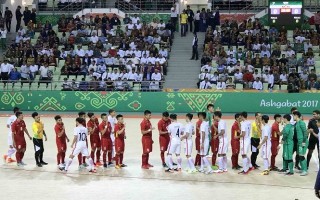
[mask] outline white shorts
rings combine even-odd
[[[250,140],[240,140],[240,154],[243,155],[248,155],[250,150],[251,142]]]
[[[226,154],[228,151],[228,147],[229,143],[228,140],[223,138],[224,139],[219,139],[219,145],[218,154]]]
[[[192,155],[193,143],[192,139],[186,139],[185,142],[185,155],[187,156],[191,156]]]
[[[267,144],[264,144],[261,149],[261,157],[264,159],[269,159],[269,158],[271,155],[271,143]]]
[[[75,148],[73,149],[72,154],[73,156],[77,156],[80,152],[84,158],[85,157],[89,156],[89,152],[87,147],[86,144],[86,143],[82,144],[77,144]]]
[[[114,145],[115,138],[114,133],[111,133],[110,137],[112,141],[113,145]]]
[[[171,139],[168,146],[168,153],[171,154],[180,154],[181,152],[181,141],[173,140]]]
[[[12,132],[9,132],[8,135],[8,146],[12,146],[13,145]]]
[[[200,149],[200,155],[202,156],[206,156],[208,154],[210,145],[209,144],[209,140],[205,140],[204,142],[204,146],[203,149]],[[201,147],[201,142],[200,145]]]

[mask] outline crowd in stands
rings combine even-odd
[[[62,90],[131,90],[134,85],[139,85],[141,91],[147,91],[151,90],[156,91],[162,89],[164,78],[167,72],[170,48],[173,42],[171,37],[172,23],[168,22],[159,21],[155,19],[150,23],[142,22],[138,15],[127,16],[121,21],[115,13],[110,19],[106,14],[88,17],[82,16],[69,19],[62,15],[58,22],[58,30],[55,30],[49,22],[33,24],[29,24],[25,27],[21,26],[17,33],[15,41],[8,49],[5,54],[9,66],[6,76],[9,80],[5,80],[5,86],[7,81],[15,83],[21,79],[21,88],[25,82],[31,87],[32,83],[39,77],[38,88],[40,83],[44,83],[48,86],[55,77],[56,71],[60,71],[59,76],[64,80],[62,86]],[[81,81],[77,82],[78,76],[81,76]]]
[[[249,89],[263,90],[267,89],[271,90],[277,88],[282,89],[286,89],[290,92],[296,92],[307,89],[320,89],[320,67],[318,61],[320,57],[319,52],[319,33],[312,29],[304,30],[297,28],[293,31],[289,31],[283,26],[277,29],[275,26],[267,27],[263,26],[258,19],[249,19],[239,23],[235,20],[225,20],[220,26],[216,26],[214,30],[209,24],[206,30],[198,86],[201,89],[207,89],[214,88],[218,89],[237,88],[238,84],[240,88]]]

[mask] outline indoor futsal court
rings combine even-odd
[[[56,148],[55,137],[53,128],[55,123],[52,115],[41,116],[49,140],[44,143],[44,160],[50,164],[41,168],[36,167],[34,159],[34,152],[32,141],[27,141],[27,149],[24,161],[27,165],[23,167],[17,167],[16,163],[8,164],[1,163],[0,178],[1,200],[24,199],[86,199],[119,199],[123,200],[132,199],[162,199],[226,199],[268,200],[272,199],[291,200],[308,200],[315,199],[313,188],[318,167],[316,160],[317,152],[314,152],[313,158],[310,164],[309,175],[301,178],[296,172],[294,176],[286,176],[277,172],[271,172],[269,176],[260,175],[261,170],[255,170],[246,175],[238,175],[236,171],[231,169],[231,146],[228,150],[228,173],[207,175],[201,173],[189,174],[185,172],[165,173],[161,164],[157,129],[153,131],[154,149],[150,156],[150,161],[155,167],[149,170],[141,170],[141,155],[142,151],[141,144],[140,123],[144,114],[139,115],[124,117],[126,125],[126,147],[124,155],[124,162],[128,167],[118,170],[112,167],[106,169],[99,167],[96,174],[89,174],[86,169],[79,171],[77,158],[75,158],[67,174],[62,173],[57,167],[56,160]],[[7,150],[7,129],[5,124],[8,116],[1,115],[0,138],[1,143],[0,147],[1,157]],[[71,139],[75,122],[75,115],[62,115],[69,139]],[[33,120],[30,115],[26,114],[24,118],[30,134]],[[227,126],[229,140],[230,138],[230,131],[233,120],[228,115]],[[282,167],[281,149],[276,162],[277,167]],[[155,128],[160,117],[157,115],[152,118],[152,124]],[[182,148],[182,155],[183,167],[187,167],[186,159]],[[69,142],[66,157],[71,154],[71,142]],[[178,116],[180,122],[184,123],[184,114]],[[262,160],[259,154],[257,163],[262,166]],[[197,153],[193,147],[193,154]],[[240,156],[238,163],[242,163]],[[195,116],[193,123],[197,120]]]

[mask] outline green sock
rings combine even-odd
[[[293,162],[289,162],[288,165],[289,165],[289,169],[290,173],[294,173],[293,169],[294,165],[294,163]]]
[[[285,171],[288,167],[288,161],[287,160],[283,160],[283,168]]]
[[[302,161],[300,161],[302,171],[308,172],[307,171],[307,161],[305,159]]]

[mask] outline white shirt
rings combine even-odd
[[[227,129],[226,125],[226,121],[222,120],[221,119],[218,123],[218,134],[220,134],[223,129],[225,132],[223,135],[219,136],[219,140],[222,140],[227,141],[228,139],[226,131]]]
[[[290,117],[291,115],[290,124],[295,125],[296,123],[295,119],[294,121],[294,117],[291,113]]]
[[[194,129],[195,131],[194,124],[193,126],[192,122],[188,122],[185,126],[184,134],[187,134],[187,138],[185,139],[190,140],[192,140],[192,136],[194,133]]]
[[[30,65],[30,72],[33,73],[37,72],[39,70],[39,66],[37,65]]]
[[[79,57],[84,57],[85,55],[85,51],[82,49],[78,49],[77,48],[76,53]]]
[[[292,57],[292,55],[295,55],[295,52],[292,50],[286,52],[286,57]]]
[[[7,36],[7,30],[3,30],[3,32],[1,29],[0,34],[1,32],[1,38],[6,38]]]
[[[200,87],[198,88],[203,89],[211,89],[212,86],[210,82],[203,81],[200,83]]]
[[[263,126],[262,131],[262,138],[260,139],[264,139],[264,137],[267,137],[268,138],[266,143],[263,144],[263,146],[267,146],[267,145],[271,147],[271,129],[270,125],[266,124],[267,125]]]
[[[115,81],[116,79],[117,81],[120,75],[119,73],[112,73],[111,76],[111,80]]]
[[[140,18],[138,17],[131,17],[131,20],[133,24],[137,24],[137,21],[140,21]]]
[[[240,71],[239,73],[235,73],[234,76],[235,80],[243,80],[243,75]]]
[[[98,36],[92,36],[89,38],[91,39],[89,40],[95,44],[98,42],[99,38]]]
[[[160,73],[155,74],[157,73],[152,73],[151,77],[151,81],[152,80],[160,81],[162,78]]]
[[[287,82],[287,75],[285,74],[281,74],[280,76],[280,80],[283,82]]]
[[[201,71],[204,72],[205,72],[206,68],[207,69],[209,73],[213,70],[213,67],[208,65],[204,65],[201,67]]]
[[[251,138],[250,136],[251,130],[251,125],[250,121],[247,120],[243,121],[241,123],[241,132],[245,132],[245,134],[243,138],[242,136],[240,140],[244,140],[248,141],[249,140],[250,142]]]
[[[253,89],[259,90],[262,90],[263,88],[262,82],[260,81],[254,81],[253,83],[253,87],[252,85]]]
[[[13,115],[9,117],[7,121],[7,126],[9,126],[9,133],[12,133],[11,127],[12,123],[18,118],[14,115]]]
[[[116,117],[112,117],[110,114],[108,117],[108,121],[111,125],[112,129],[112,133],[114,133],[114,129],[115,125],[117,122]]]
[[[217,84],[216,88],[219,89],[226,89],[226,83],[224,82],[217,82]]]
[[[41,66],[39,70],[40,72],[41,77],[48,77],[48,72],[49,68],[44,66]]]
[[[168,127],[167,129],[171,139],[171,141],[174,140],[176,142],[181,143],[180,137],[182,132],[183,127],[181,123],[177,122],[172,122]]]
[[[210,141],[209,140],[209,122],[207,121],[203,121],[200,126],[200,142],[202,141],[202,137],[203,137],[202,133],[204,132],[204,140]]]
[[[77,137],[76,147],[80,147],[85,146],[86,148],[86,143],[88,132],[87,128],[83,127],[80,123],[78,126],[79,127],[74,128],[74,136],[78,136]]]
[[[0,71],[4,73],[10,73],[10,71],[14,68],[12,64],[8,63],[7,64],[3,63],[2,63],[0,67]]]
[[[268,79],[268,84],[271,84],[271,87],[274,83],[274,78],[273,74],[269,74]]]

